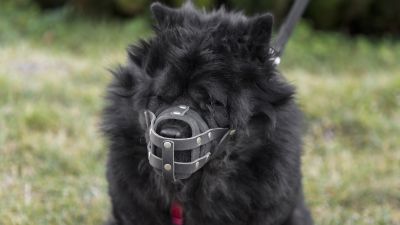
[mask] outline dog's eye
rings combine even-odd
[[[156,99],[161,102],[162,102],[166,101],[162,98],[164,97],[158,96],[156,96]]]
[[[224,104],[223,103],[218,101],[214,101],[213,105],[219,107],[224,107]]]
[[[214,107],[225,107],[225,104],[220,101],[219,101],[215,99],[211,99],[211,104],[210,105]]]

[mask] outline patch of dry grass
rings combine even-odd
[[[317,224],[400,224],[400,179],[399,175],[400,167],[400,140],[398,136],[400,132],[400,74],[364,74],[360,76],[354,76],[350,74],[332,77],[327,77],[296,71],[287,71],[288,77],[298,86],[299,94],[299,101],[306,115],[308,127],[305,138],[305,151],[303,159],[303,168],[306,196],[312,208]]]

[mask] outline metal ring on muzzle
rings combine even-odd
[[[147,110],[144,112],[147,126],[147,133],[146,137],[148,152],[148,157],[150,165],[156,169],[156,171],[162,171],[162,176],[173,182],[177,179],[186,179],[205,165],[211,157],[211,141],[219,141],[217,148],[227,139],[227,136],[234,134],[234,130],[229,131],[229,128],[217,128],[209,129],[207,124],[196,111],[190,109],[188,106],[182,105],[168,108],[162,112],[157,116],[152,112]],[[161,124],[171,120],[176,120],[181,121],[189,126],[191,130],[191,137],[185,138],[176,138],[164,137],[157,133],[157,129]],[[190,151],[190,162],[180,162],[175,160],[174,153],[177,151]],[[156,148],[161,149],[161,157],[157,156],[155,153]]]

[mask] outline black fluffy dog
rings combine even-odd
[[[157,23],[154,37],[128,49],[128,63],[113,71],[114,79],[109,87],[107,98],[108,104],[104,111],[102,129],[109,141],[107,176],[112,204],[112,214],[107,224],[114,225],[157,225],[174,224],[197,225],[248,225],[308,225],[313,223],[303,199],[300,165],[301,147],[301,114],[293,100],[294,88],[287,83],[273,66],[269,49],[273,19],[270,13],[249,18],[238,12],[228,12],[222,9],[208,13],[196,10],[189,2],[179,9],[170,8],[154,2],[151,9]],[[146,128],[143,122],[143,111],[147,109],[156,112],[168,107],[183,104],[189,106],[203,117],[209,127],[228,127],[236,130],[235,136],[219,149],[219,153],[189,178],[172,183],[167,181],[149,165],[146,144],[143,138]],[[178,201],[183,214],[183,221],[171,222],[171,203]]]

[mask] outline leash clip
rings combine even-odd
[[[277,52],[274,48],[270,47],[269,50],[269,54],[271,57],[270,56],[269,61],[271,61],[274,66],[278,66],[280,64],[281,60],[280,56],[279,55],[278,50]]]

